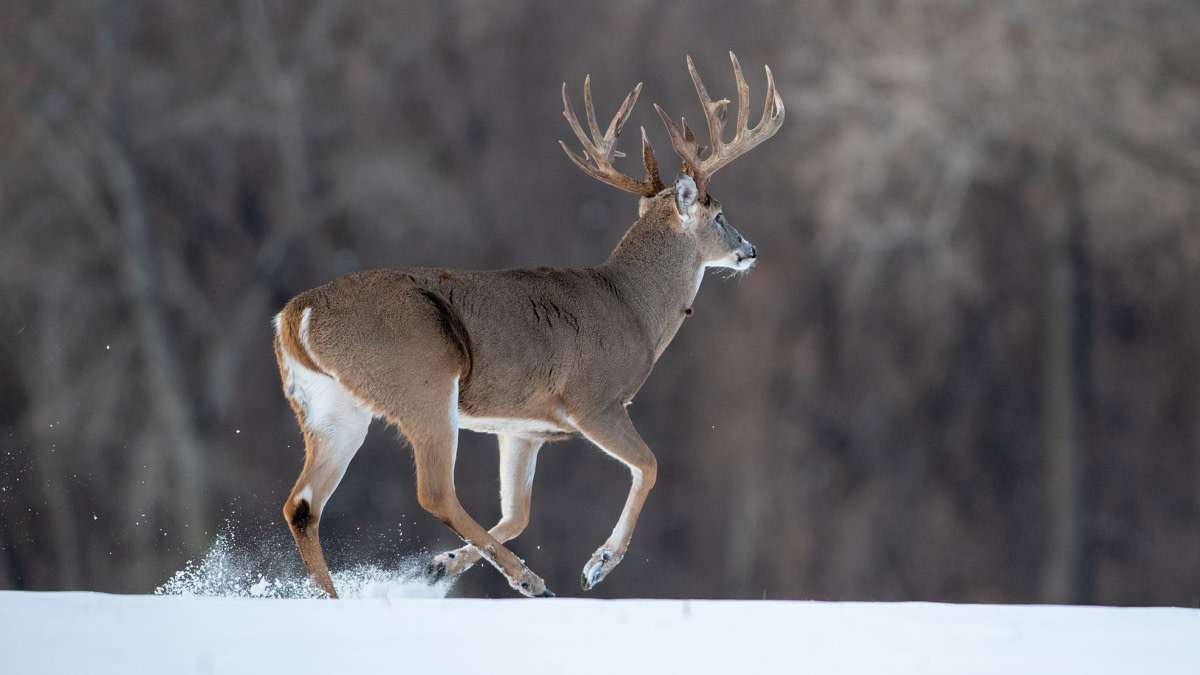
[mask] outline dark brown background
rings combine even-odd
[[[594,594],[603,597],[641,596],[1200,604],[1200,4],[1159,0],[989,1],[619,2],[24,0],[0,10],[0,588],[150,591],[228,530],[270,549],[281,565],[299,568],[278,510],[301,465],[301,442],[272,362],[270,318],[291,295],[353,269],[382,266],[510,267],[599,263],[636,216],[636,199],[582,175],[555,142],[570,137],[558,93],[565,80],[578,98],[587,72],[603,118],[639,80],[646,86],[630,126],[646,125],[670,176],[678,168],[650,102],[700,120],[683,56],[692,54],[716,97],[735,93],[726,51],[735,50],[747,71],[757,120],[765,87],[760,64],[770,63],[789,112],[780,134],[717,175],[712,187],[733,223],[759,248],[760,264],[746,277],[709,276],[690,319],[631,408],[635,422],[660,458],[660,476],[625,562]],[[542,451],[531,526],[513,547],[559,594],[578,594],[578,571],[615,522],[629,481],[625,469],[584,443],[566,442]],[[410,455],[391,431],[376,427],[330,505],[323,533],[335,567],[427,555],[457,542],[415,503]],[[464,432],[459,473],[464,503],[482,522],[497,518],[494,440]],[[456,592],[511,596],[497,573],[476,568]]]

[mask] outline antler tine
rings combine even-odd
[[[737,85],[739,102],[738,107],[737,134],[740,136],[748,121],[749,107],[749,89],[744,77],[740,63],[735,55],[731,50],[730,55],[734,70]],[[770,80],[769,68],[767,68],[768,72],[768,79]],[[767,88],[772,89],[771,84]],[[771,99],[768,94],[768,101]]]
[[[641,132],[643,147],[643,161],[647,176],[645,183],[648,184],[648,188],[652,194],[656,194],[664,188],[661,180],[656,157],[652,147],[648,139],[645,128],[641,127]]]
[[[701,102],[705,114],[714,153],[719,150],[727,115],[728,99],[722,99],[714,101],[710,98],[689,54],[686,58],[689,72]],[[683,129],[687,129],[685,121]],[[741,130],[739,125],[738,134]],[[735,70],[737,65],[735,59]]]
[[[595,118],[594,107],[592,100],[590,89],[590,74],[585,75],[584,92],[584,99],[585,109],[589,130],[593,139],[599,140],[601,138]],[[640,93],[641,84],[640,82],[631,95],[635,100]],[[603,140],[607,141],[610,139],[606,136]],[[604,148],[606,155],[609,148]],[[628,95],[625,102],[629,101]],[[617,115],[620,116],[620,110]],[[616,119],[613,120],[615,125]]]
[[[767,95],[762,118],[753,129],[748,128],[749,90],[738,60],[732,51],[730,56],[737,82],[739,108],[735,138],[727,144],[722,139],[729,101],[725,99],[712,101],[689,55],[686,61],[706,118],[713,150],[701,160],[701,155],[705,149],[696,142],[685,120],[681,120],[682,129],[672,121],[661,107],[655,105],[666,126],[675,151],[684,161],[684,170],[695,180],[701,199],[705,194],[705,187],[712,174],[733,160],[774,135],[782,124],[785,112],[782,100],[776,89],[770,68],[764,65],[767,81]]]
[[[590,138],[581,126],[570,102],[565,82],[562,90],[564,109],[563,113],[577,137],[584,146],[583,157],[573,153],[563,141],[559,141],[569,158],[588,175],[623,190],[644,196],[652,196],[663,188],[657,169],[657,162],[643,127],[642,131],[643,149],[643,160],[647,173],[646,181],[638,181],[617,171],[611,164],[613,157],[625,157],[624,153],[615,150],[618,137],[630,115],[642,88],[641,82],[630,92],[602,137],[597,124],[590,89],[590,75],[584,82],[584,99]]]

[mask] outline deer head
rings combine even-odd
[[[677,126],[659,105],[655,106],[667,129],[675,152],[683,161],[682,171],[671,188],[666,188],[660,178],[657,159],[643,127],[641,131],[646,178],[640,181],[615,170],[612,159],[625,156],[616,149],[618,136],[630,115],[642,88],[641,82],[629,93],[602,136],[598,128],[590,91],[590,77],[585,78],[584,99],[589,135],[583,129],[573,109],[564,82],[563,89],[564,115],[583,147],[582,155],[575,154],[560,140],[565,153],[583,171],[594,178],[642,197],[639,207],[640,221],[652,213],[675,223],[693,238],[704,267],[724,267],[739,270],[748,269],[756,260],[756,249],[727,222],[719,202],[706,192],[711,175],[733,160],[774,135],[782,125],[785,110],[769,67],[765,67],[768,89],[762,118],[753,129],[748,128],[749,90],[737,58],[730,52],[738,89],[739,109],[735,137],[728,144],[723,138],[729,99],[712,101],[689,55],[686,62],[705,114],[713,149],[700,145],[684,119]]]

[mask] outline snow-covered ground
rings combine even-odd
[[[154,595],[116,595],[82,592],[0,592],[0,674],[81,673],[302,673],[449,672],[520,673],[694,673],[981,674],[1200,674],[1200,610],[1192,609],[754,601],[530,599],[446,599],[447,583],[429,586],[418,578],[424,556],[384,568],[366,565],[333,573],[342,601],[311,599],[311,586],[295,569],[290,540],[271,536],[236,539],[232,530],[220,535],[208,553],[167,580]]]
[[[53,673],[317,673],[432,672],[535,673],[615,672],[620,673],[946,673],[1063,674],[1200,673],[1200,610],[1163,608],[1137,609],[1068,607],[755,601],[527,599],[483,600],[408,597],[408,592],[397,586],[373,597],[334,601],[256,597],[126,596],[77,592],[0,592],[0,672],[18,674]]]

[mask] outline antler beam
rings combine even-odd
[[[616,150],[617,137],[630,115],[642,88],[641,82],[629,93],[602,137],[597,126],[590,90],[590,75],[584,82],[584,100],[590,137],[584,132],[572,107],[564,83],[562,92],[564,107],[563,113],[584,148],[582,157],[569,150],[565,142],[559,141],[568,157],[588,175],[623,190],[647,197],[656,194],[664,188],[658,172],[657,159],[642,127],[643,157],[647,178],[643,181],[638,181],[616,170],[611,164],[614,157],[624,157],[624,153]]]
[[[684,170],[696,181],[700,199],[704,200],[706,185],[712,174],[733,160],[774,135],[782,124],[785,112],[781,97],[776,90],[769,66],[764,66],[767,80],[767,96],[762,118],[752,130],[747,127],[749,104],[749,91],[738,60],[731,51],[730,56],[737,82],[739,106],[736,135],[731,142],[725,143],[722,138],[729,99],[712,100],[695,68],[691,58],[687,58],[688,68],[703,107],[713,148],[706,157],[700,158],[706,147],[699,145],[685,120],[681,120],[681,125],[676,125],[657,103],[655,107],[667,128],[674,150],[685,162]]]

